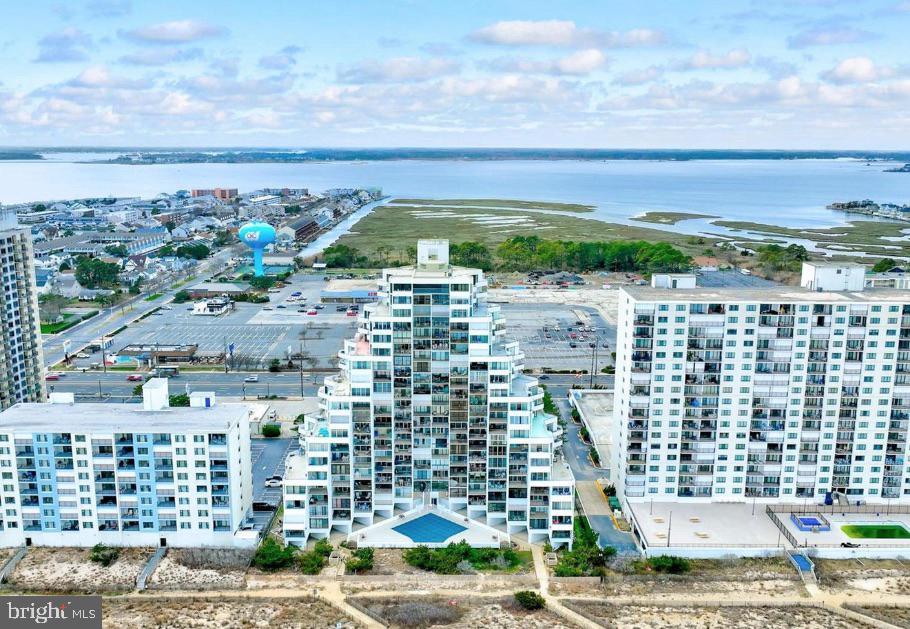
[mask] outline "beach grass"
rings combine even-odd
[[[583,213],[595,211],[594,205],[553,202],[517,200],[511,199],[431,199],[395,198],[389,203],[393,205],[442,206],[453,208],[472,207],[494,209],[515,209],[544,210]]]
[[[663,211],[649,211],[642,215],[633,217],[633,220],[660,224],[674,225],[681,221],[702,218],[719,218],[718,216],[706,214],[681,212]]]
[[[493,247],[512,237],[536,235],[543,239],[581,241],[642,240],[653,242],[669,242],[690,253],[704,251],[705,244],[695,245],[691,236],[651,228],[614,224],[597,220],[564,215],[537,213],[529,215],[527,211],[465,209],[457,213],[441,211],[437,208],[425,206],[404,206],[387,205],[379,207],[356,223],[348,234],[341,237],[338,243],[353,247],[366,254],[373,254],[381,246],[393,251],[404,251],[421,239],[446,237],[453,243],[475,241]]]

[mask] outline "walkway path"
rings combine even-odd
[[[540,592],[547,603],[547,609],[559,615],[568,621],[580,627],[591,629],[597,629],[599,625],[563,605],[558,598],[552,596],[549,591],[549,572],[544,559],[542,546],[538,545],[533,545],[531,549],[534,562],[535,572],[538,579]]]

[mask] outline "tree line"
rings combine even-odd
[[[651,243],[644,241],[570,241],[542,239],[536,236],[515,236],[492,248],[483,243],[471,241],[450,244],[450,261],[456,265],[477,268],[487,271],[525,271],[535,269],[548,269],[578,272],[600,271],[649,273],[654,272],[681,272],[691,268],[693,259],[668,243]],[[409,247],[402,251],[402,256],[396,261],[389,258],[390,248],[377,249],[377,258],[370,258],[351,246],[340,244],[326,248],[323,260],[329,268],[370,268],[414,263],[416,259],[416,247]]]

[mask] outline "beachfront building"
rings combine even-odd
[[[417,265],[384,270],[379,281],[379,302],[366,305],[356,334],[340,352],[340,374],[326,379],[319,392],[320,412],[306,418],[300,432],[300,450],[290,456],[284,480],[284,536],[289,543],[303,544],[311,536],[322,538],[334,530],[350,533],[415,509],[433,510],[469,525],[471,521],[509,533],[526,532],[531,541],[548,541],[555,546],[572,543],[574,479],[558,451],[561,433],[555,416],[543,413],[543,390],[535,379],[522,374],[523,357],[517,342],[504,340],[505,323],[497,307],[486,304],[486,283],[482,271],[449,265],[447,241],[419,241]]]
[[[614,415],[615,424],[613,474],[619,493],[630,500],[798,503],[819,503],[830,497],[852,503],[910,502],[910,468],[907,463],[907,432],[910,421],[910,291],[863,289],[860,279],[848,282],[857,290],[836,290],[845,285],[844,274],[810,268],[811,288],[726,289],[629,287],[620,289]],[[830,290],[824,279],[829,278],[836,289]]]
[[[167,379],[153,379],[144,384],[144,405],[72,404],[72,394],[53,394],[51,403],[19,403],[0,413],[0,493],[5,507],[0,517],[0,546],[44,545],[49,546],[92,546],[98,543],[126,546],[251,547],[257,542],[256,532],[238,530],[252,500],[249,417],[247,405],[216,403],[212,393],[192,393],[190,408],[169,407]]]
[[[3,269],[0,293],[0,343],[0,411],[18,402],[41,402],[45,397],[43,357],[42,353],[33,246],[29,230],[20,228],[17,222],[15,210],[10,209],[0,209],[0,265]]]

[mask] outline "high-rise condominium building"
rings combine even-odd
[[[42,545],[53,546],[91,546],[98,543],[128,546],[177,546],[252,547],[258,539],[254,531],[240,531],[241,522],[252,502],[249,409],[245,404],[216,404],[212,393],[192,393],[190,408],[168,407],[167,379],[154,379],[144,385],[144,405],[79,404],[73,407],[71,394],[52,394],[55,403],[19,403],[0,413],[0,494],[4,508],[0,518],[0,546]]]
[[[18,402],[41,402],[45,396],[39,315],[32,243],[29,231],[18,227],[15,211],[0,208],[0,315],[0,402],[0,411]]]
[[[326,537],[332,529],[349,532],[358,524],[368,525],[401,510],[433,505],[512,532],[527,531],[531,541],[550,541],[555,547],[571,542],[574,482],[571,472],[557,451],[560,441],[556,418],[543,412],[543,390],[535,379],[521,374],[523,358],[517,343],[504,340],[505,323],[497,307],[486,304],[486,283],[481,270],[451,266],[448,262],[448,241],[420,241],[416,266],[383,270],[379,284],[380,302],[366,306],[355,339],[346,341],[340,355],[340,374],[327,379],[320,393],[320,411],[301,429],[300,452],[290,457],[284,482],[284,533],[288,542],[303,543],[309,536]]]
[[[910,421],[910,292],[891,290],[862,290],[861,274],[854,290],[824,291],[821,273],[809,283],[814,289],[784,287],[763,289],[671,289],[632,287],[620,290],[616,380],[614,477],[620,492],[631,499],[737,501],[815,502],[836,491],[853,501],[910,500],[910,467],[907,460],[907,432]],[[837,269],[820,269],[841,281],[830,285],[845,286]]]

